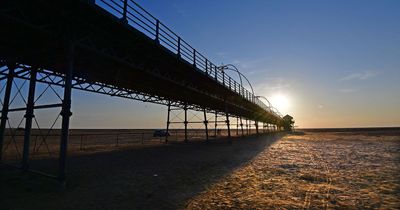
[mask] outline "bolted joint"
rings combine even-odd
[[[167,123],[169,126],[171,122],[169,121],[167,121]]]
[[[128,20],[126,18],[122,17],[121,19],[120,17],[120,22],[124,24],[128,24]]]
[[[188,121],[184,121],[184,124],[187,125],[188,123]]]
[[[73,113],[72,112],[68,110],[69,111],[65,110],[62,110],[60,113],[60,115],[64,117],[68,117],[72,116]]]
[[[0,119],[3,120],[8,120],[9,119],[8,116],[2,115],[1,117],[0,115]]]
[[[230,121],[228,120],[225,121],[228,125]]]
[[[7,63],[8,70],[9,69],[16,69],[17,65],[17,64],[13,62],[11,62]]]
[[[208,122],[210,121],[206,120],[202,122],[204,122],[204,124],[208,124]]]

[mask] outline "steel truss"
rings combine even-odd
[[[177,107],[184,108],[185,107],[185,102],[177,101],[171,101],[163,97],[158,96],[123,88],[120,88],[115,86],[97,82],[91,82],[83,78],[77,77],[73,77],[72,82],[72,88],[74,89],[107,95],[117,97],[136,100],[164,105],[169,105]],[[43,83],[50,85],[64,87],[64,81],[67,75],[43,69],[36,69],[37,75],[36,82]],[[15,67],[15,71],[12,77],[22,79],[29,80],[30,78],[29,72],[34,68],[23,64],[16,64]],[[9,69],[6,64],[5,66],[4,61],[0,63],[0,81],[8,78],[9,73]],[[199,111],[203,110],[202,108],[196,105],[192,104],[187,104],[186,107],[189,109]]]
[[[55,121],[47,132],[43,132],[42,139],[38,147],[46,147],[51,157],[52,153],[48,147],[46,140],[57,120],[61,117],[62,121],[61,128],[61,135],[59,153],[59,168],[57,176],[46,174],[48,176],[57,178],[60,182],[65,183],[65,174],[68,138],[69,126],[69,119],[71,115],[71,93],[72,89],[85,91],[123,98],[149,102],[168,106],[167,130],[169,130],[169,125],[175,123],[180,123],[184,125],[185,129],[185,141],[188,142],[188,125],[194,123],[200,123],[204,124],[206,140],[210,138],[209,124],[214,124],[214,137],[218,136],[218,127],[222,125],[227,126],[229,140],[231,136],[231,123],[230,118],[236,117],[236,134],[238,135],[240,125],[241,134],[244,135],[243,123],[243,119],[239,116],[230,115],[227,109],[223,112],[208,109],[192,104],[188,104],[181,101],[171,101],[166,98],[137,91],[128,89],[120,88],[110,85],[97,82],[92,82],[80,77],[72,76],[73,66],[73,52],[70,52],[68,65],[66,67],[67,73],[63,74],[52,71],[23,64],[13,63],[9,63],[5,60],[0,60],[0,81],[6,81],[6,85],[0,90],[5,92],[2,101],[0,132],[0,161],[4,152],[12,143],[18,152],[20,150],[15,140],[15,135],[10,126],[10,131],[12,142],[8,142],[3,149],[6,126],[8,122],[8,114],[11,112],[18,112],[25,111],[25,119],[24,142],[22,150],[22,158],[20,168],[24,171],[33,171],[29,166],[29,153],[31,140],[32,122],[40,129],[33,112],[40,109],[61,108],[61,110]],[[9,106],[12,101],[11,95],[11,91],[15,79],[23,80],[22,86],[29,82],[29,92],[25,107],[10,108]],[[43,104],[39,105],[34,103],[47,91],[53,91],[61,103],[47,104]],[[171,112],[175,110],[184,110],[186,118],[181,121],[173,121],[170,117]],[[197,121],[191,121],[187,117],[187,113],[191,110],[203,113],[203,120]],[[35,100],[35,88],[38,83],[47,85],[44,91]],[[63,88],[64,92],[63,97],[53,89],[56,87]],[[247,135],[251,126],[246,118]],[[22,87],[14,87],[19,95]],[[214,120],[210,120],[208,114],[214,114]],[[34,151],[38,150],[35,145]],[[166,137],[166,142],[168,141],[168,137]]]
[[[188,142],[190,137],[188,131],[190,124],[203,124],[204,128],[205,140],[208,141],[211,137],[218,138],[218,126],[222,125],[227,127],[229,142],[231,135],[231,128],[230,117],[235,117],[226,112],[220,112],[203,108],[203,111],[196,110],[192,110],[185,106],[183,108],[179,107],[175,107],[168,103],[166,130],[169,135],[171,128],[171,124],[183,125],[184,129],[184,141]],[[214,125],[214,135],[210,135],[210,125]],[[168,135],[165,138],[165,142],[167,143],[169,138]],[[223,120],[220,118],[223,117]]]
[[[66,73],[65,78],[59,79],[52,75],[48,75],[42,74],[43,70],[35,67],[28,67],[10,63],[10,64],[0,67],[1,71],[1,75],[0,81],[6,80],[4,96],[2,100],[2,104],[0,130],[0,160],[2,160],[3,156],[11,144],[15,147],[17,158],[20,156],[19,147],[17,140],[17,131],[23,130],[23,144],[21,161],[17,166],[26,172],[31,171],[36,172],[30,166],[29,162],[30,156],[38,152],[41,147],[45,147],[50,157],[54,155],[47,143],[48,138],[61,116],[61,133],[58,162],[58,174],[54,175],[40,172],[40,174],[56,178],[62,183],[65,183],[65,172],[69,126],[69,119],[72,114],[70,110],[71,104],[72,73],[73,57],[73,47],[67,55],[69,62],[65,67]],[[35,110],[44,109],[52,109],[55,108],[62,108],[48,130],[41,128],[35,114]],[[38,104],[39,99],[50,92],[54,93],[61,102],[50,104]],[[25,112],[25,114],[18,124],[17,129],[13,129],[8,116],[12,112]],[[14,108],[10,106],[17,97],[21,98],[24,104],[23,107]],[[37,128],[38,135],[36,135],[35,144],[32,151],[31,149],[33,125]],[[8,133],[10,137],[10,141],[3,147],[5,140],[6,124],[10,125]],[[37,82],[48,84],[37,96]],[[22,94],[22,90],[28,81],[28,92],[26,97]],[[54,86],[64,87],[62,96],[56,91]],[[16,89],[16,93],[12,98],[11,96],[13,85]],[[15,81],[17,78],[23,81],[20,85]],[[25,120],[24,127],[21,129],[19,128],[22,124]],[[38,136],[40,137],[40,142],[36,145]]]
[[[71,115],[71,91],[74,89],[118,97],[165,105],[169,107],[168,114],[173,109],[184,109],[186,114],[188,110],[203,112],[205,121],[191,122],[187,119],[182,122],[185,127],[185,141],[188,140],[187,128],[189,123],[203,123],[206,131],[206,137],[207,141],[209,137],[208,126],[209,123],[225,123],[228,127],[228,136],[230,137],[229,112],[215,112],[218,117],[224,116],[226,121],[209,121],[206,114],[214,111],[197,106],[193,104],[189,104],[179,101],[172,101],[165,98],[136,91],[117,87],[97,82],[91,82],[82,78],[72,76],[73,58],[73,52],[70,52],[68,65],[66,68],[68,73],[64,74],[23,64],[13,63],[9,63],[4,60],[0,60],[0,81],[6,81],[6,85],[2,87],[0,92],[4,92],[4,96],[1,100],[2,107],[1,112],[0,137],[0,161],[3,156],[3,154],[10,146],[14,146],[17,154],[21,161],[18,167],[25,171],[36,172],[29,165],[29,161],[32,138],[32,125],[34,122],[40,133],[40,143],[34,146],[33,151],[38,151],[42,146],[47,149],[49,156],[53,156],[53,153],[48,146],[46,141],[58,120],[62,118],[61,129],[61,137],[60,141],[58,174],[56,175],[39,172],[38,173],[51,177],[57,178],[60,182],[65,183],[65,175],[67,148],[69,129],[69,119]],[[40,128],[39,124],[34,115],[35,110],[44,109],[52,109],[55,108],[62,108],[49,130],[45,131]],[[25,110],[25,114],[17,127],[18,128],[25,119],[23,146],[21,150],[16,141],[16,130],[13,130],[8,118],[8,114],[12,112],[21,112]],[[45,104],[36,104],[39,98],[49,91],[54,92],[61,103]],[[25,103],[24,107],[9,107],[16,96],[21,96]],[[29,82],[28,99],[23,98],[20,90]],[[38,83],[46,85],[46,88],[37,97],[35,89]],[[3,147],[5,138],[7,122],[9,126],[9,133],[12,139]],[[64,92],[63,96],[55,91],[56,87],[62,88]],[[20,86],[16,86],[15,81],[17,79],[24,81]],[[11,92],[14,87],[16,91],[16,95],[12,97]],[[174,123],[168,120],[166,124]]]

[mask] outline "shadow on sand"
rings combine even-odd
[[[236,138],[231,145],[222,140],[216,140],[209,143],[199,142],[172,144],[143,148],[126,148],[114,151],[72,156],[68,159],[68,187],[62,191],[55,182],[33,175],[26,175],[22,176],[20,172],[1,169],[0,182],[1,186],[0,193],[0,209],[171,209],[184,208],[187,201],[198,194],[217,181],[230,174],[235,169],[252,160],[255,156],[281,138],[283,134],[274,134],[240,138]],[[44,166],[46,160],[36,160],[42,161]]]

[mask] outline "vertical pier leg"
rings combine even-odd
[[[251,120],[249,120],[248,127],[250,136],[252,133],[251,127],[252,123],[251,125]]]
[[[265,133],[265,122],[263,122],[263,133]]]
[[[243,122],[241,117],[240,118],[241,133],[243,137],[244,135]]]
[[[229,115],[230,114],[226,113],[226,122],[228,130],[228,138],[231,138],[230,125]]]
[[[231,143],[232,140],[231,139],[230,124],[229,116],[227,106],[225,106],[226,120],[226,122],[228,130],[228,139],[230,140],[227,140]]]
[[[183,141],[188,142],[187,129],[188,122],[187,117],[187,105],[185,105],[184,110],[184,118],[185,116],[184,121],[184,130],[185,140]]]
[[[256,133],[257,134],[259,134],[258,123],[258,121],[255,121]]]
[[[169,101],[168,105],[167,116],[167,123],[166,130],[165,143],[168,143],[169,130],[170,122],[170,114],[171,108],[171,104]]]
[[[204,122],[206,137],[206,141],[209,141],[208,128],[208,122],[206,113],[206,109],[204,107]]]
[[[239,119],[240,118],[236,117],[236,136],[238,136],[239,125],[238,122],[239,124]]]
[[[249,134],[249,128],[248,123],[248,119],[246,119],[246,130],[248,136]]]
[[[24,118],[25,116],[25,125],[24,136],[23,151],[22,162],[21,166],[23,171],[25,171],[29,169],[29,165],[28,161],[29,161],[30,139],[32,123],[32,120],[34,116],[34,102],[35,98],[36,78],[37,72],[36,68],[32,68],[30,71],[30,80],[29,84],[28,97],[26,111]]]
[[[9,104],[14,76],[14,66],[8,66],[9,71],[7,76],[7,80],[4,97],[3,100],[3,104],[1,116],[0,129],[0,162],[2,161],[2,157],[3,149],[4,138],[7,120],[8,118]]]
[[[218,117],[218,113],[219,112],[215,111],[215,117],[214,124],[215,122],[214,130],[215,138],[217,138],[217,125],[218,121],[217,123]]]
[[[58,180],[65,186],[66,174],[66,168],[67,148],[69,137],[69,125],[71,114],[72,116],[71,109],[71,102],[72,82],[74,67],[74,44],[69,42],[68,49],[66,58],[66,62],[65,71],[66,73],[64,89],[64,94],[62,104],[61,116],[62,116],[61,138],[60,142],[59,165]]]

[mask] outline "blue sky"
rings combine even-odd
[[[235,64],[252,82],[257,94],[267,96],[284,113],[293,115],[299,127],[346,127],[369,126],[400,126],[400,53],[400,1],[383,0],[379,1],[278,1],[254,0],[250,1],[228,0],[198,1],[192,0],[144,0],[136,1],[216,64]],[[75,124],[90,126],[94,121],[104,127],[141,127],[163,127],[165,119],[165,107],[139,102],[131,102],[121,99],[113,99],[103,96],[93,96],[81,97],[79,93],[75,98],[81,98],[81,102],[75,102],[78,113],[91,108],[86,106],[85,99],[93,97],[97,100],[103,101],[103,105],[87,111],[85,119],[77,114]],[[114,124],[100,123],[102,118],[115,118]],[[115,111],[114,107],[119,107],[119,111]]]
[[[284,114],[291,114],[299,127],[349,127],[372,126],[400,126],[400,1],[337,0],[333,1],[257,0],[242,1],[236,0],[138,0],[137,2],[203,54],[216,64],[235,64],[252,82],[257,95],[265,95]],[[75,91],[73,95],[73,109],[72,128],[152,128],[165,126],[166,107],[152,104]]]

